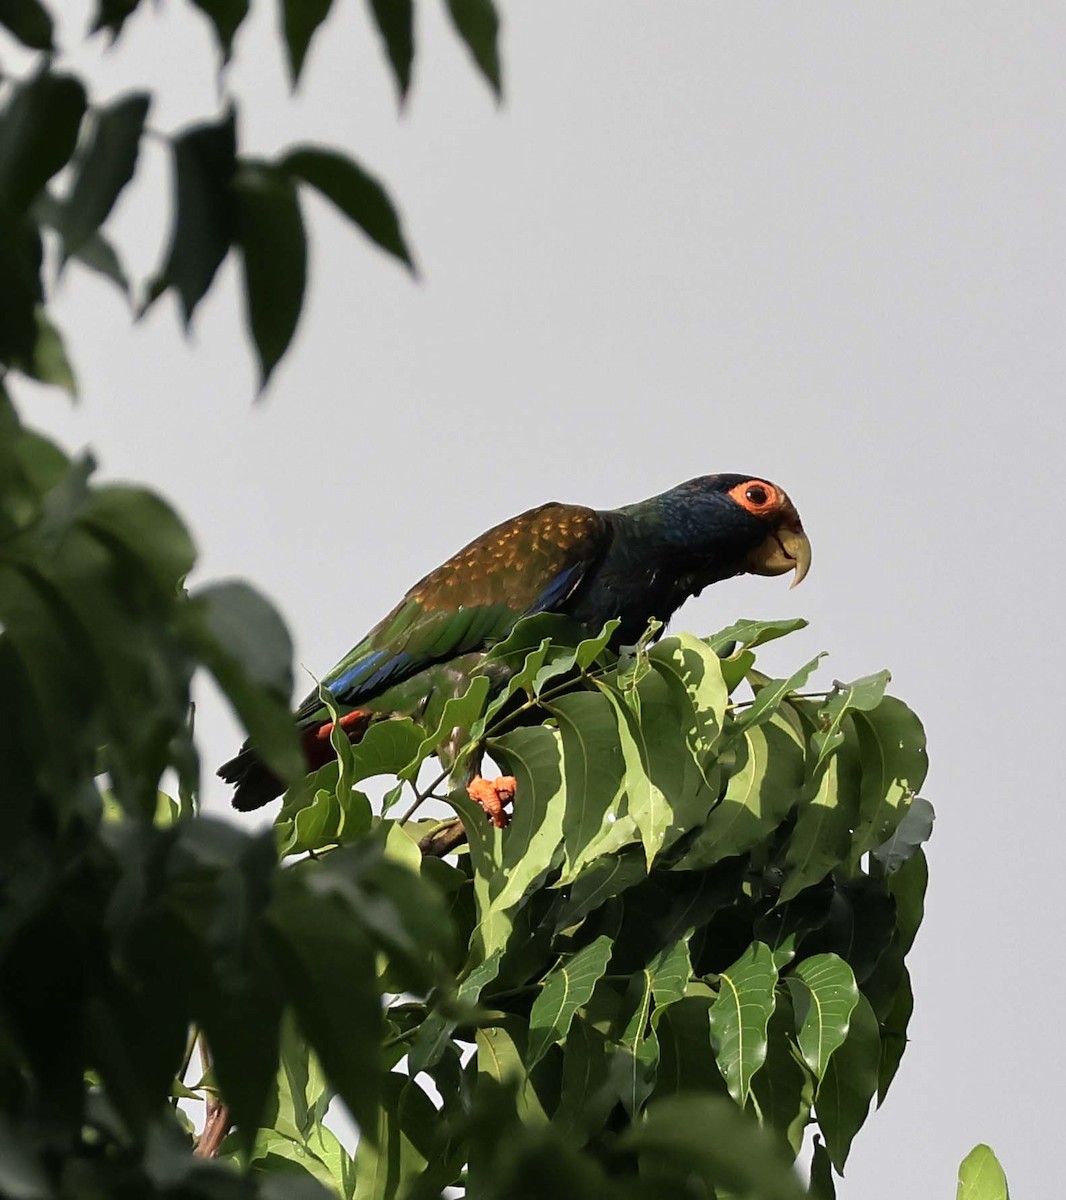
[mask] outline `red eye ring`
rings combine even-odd
[[[777,509],[781,503],[781,495],[777,488],[763,480],[750,479],[731,488],[729,494],[737,504],[754,515],[763,515]]]

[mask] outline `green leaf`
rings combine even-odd
[[[573,649],[551,657],[536,673],[533,683],[533,694],[539,697],[543,694],[549,682],[556,680],[576,669],[584,673],[593,665],[607,647],[620,624],[620,620],[613,619],[605,623],[599,634],[582,639]]]
[[[616,855],[603,855],[584,868],[569,888],[567,896],[557,915],[556,932],[573,926],[609,899],[647,878],[646,860],[641,852],[625,851]]]
[[[450,15],[457,31],[498,98],[502,93],[501,73],[498,46],[499,19],[492,0],[447,0]]]
[[[48,51],[53,49],[53,26],[50,14],[39,0],[0,0],[0,23],[24,45],[32,49]]]
[[[859,815],[853,838],[852,859],[856,865],[863,854],[881,845],[895,830],[925,778],[928,765],[924,729],[915,714],[897,698],[887,696],[870,712],[856,711],[852,718],[857,731],[862,768]]]
[[[353,920],[350,908],[335,897],[309,895],[303,888],[287,887],[276,897],[269,914],[279,972],[302,1029],[317,1054],[326,1073],[368,1139],[375,1136],[380,1078],[381,1006],[375,982],[374,951],[362,927]]]
[[[187,328],[195,309],[209,288],[233,241],[236,225],[235,206],[231,184],[236,168],[236,119],[234,107],[230,107],[218,123],[206,123],[190,128],[173,141],[175,192],[175,215],[167,261],[161,276],[151,287],[153,297],[167,287],[174,287],[181,298],[185,324]]]
[[[571,877],[583,851],[609,818],[628,780],[616,721],[610,701],[600,692],[574,692],[560,697],[547,707],[557,721],[561,737],[567,803],[562,818],[563,841],[565,856],[564,878]]]
[[[847,859],[851,849],[853,828],[858,816],[861,775],[857,740],[849,717],[844,726],[851,735],[838,743],[837,748],[823,760],[801,800],[797,822],[787,845],[785,860],[787,875],[778,902],[785,903],[807,887],[820,881],[836,866]]]
[[[63,258],[67,258],[81,249],[107,218],[121,192],[134,174],[142,132],[150,104],[149,93],[140,92],[125,96],[94,114],[92,135],[83,155],[79,156],[72,188],[62,207]]]
[[[654,1093],[656,1098],[690,1092],[709,1092],[726,1095],[726,1085],[715,1061],[710,1031],[709,1012],[715,998],[708,988],[705,994],[689,994],[662,1010],[656,1010],[652,1019],[660,1050]]]
[[[329,200],[376,244],[415,271],[414,263],[404,237],[398,216],[385,190],[377,180],[347,156],[337,151],[305,146],[290,151],[279,165],[288,175],[313,187]]]
[[[236,238],[242,253],[247,320],[255,342],[260,364],[260,390],[264,389],[274,369],[291,342],[302,308],[306,278],[306,240],[296,187],[286,173],[265,163],[242,163],[233,181],[236,201]]]
[[[188,531],[167,503],[149,490],[130,485],[112,484],[93,488],[87,499],[80,519],[94,534],[125,555],[141,564],[152,578],[160,593],[168,598],[175,595],[179,586],[194,564],[196,555],[195,548]]]
[[[915,796],[892,834],[882,844],[871,851],[871,858],[880,864],[886,875],[892,875],[912,857],[915,852],[931,835],[935,819],[935,814],[932,804],[923,798]]]
[[[283,29],[288,55],[291,82],[294,89],[298,84],[307,52],[313,36],[329,14],[334,0],[282,0],[283,20]]]
[[[844,739],[843,720],[851,710],[868,711],[875,708],[882,702],[885,688],[891,677],[889,671],[885,670],[847,684],[837,684],[833,694],[817,712],[818,731],[813,735],[812,742],[817,756],[812,769],[816,770],[831,752],[841,745]]]
[[[249,0],[192,0],[193,4],[203,12],[211,22],[214,28],[224,63],[229,61],[231,55],[234,36],[248,14],[249,8]]]
[[[651,972],[646,968],[631,976],[622,1010],[629,1013],[629,1018],[619,1036],[615,1060],[622,1065],[614,1068],[622,1083],[622,1103],[631,1119],[637,1116],[654,1087],[659,1057],[659,1048],[655,1030],[649,1026],[653,994],[653,982]]]
[[[743,1108],[747,1103],[752,1079],[764,1063],[767,1051],[767,1027],[774,1008],[778,974],[770,947],[755,941],[727,970],[721,972],[718,998],[710,1012],[710,1022],[718,1064],[734,1100]]]
[[[487,677],[475,677],[462,695],[450,697],[442,708],[435,729],[423,737],[419,747],[410,761],[398,774],[404,780],[414,780],[426,756],[435,752],[450,739],[455,728],[468,731],[473,727],[484,710],[491,684]]]
[[[66,165],[74,151],[86,105],[85,88],[79,80],[69,74],[53,74],[46,69],[15,85],[0,116],[0,203],[16,210],[25,210],[53,175]]]
[[[678,736],[682,722],[672,701],[669,687],[658,673],[648,672],[625,695],[625,702],[614,689],[604,684],[599,687],[613,709],[624,767],[622,786],[625,809],[607,815],[607,824],[599,837],[592,838],[574,865],[578,868],[597,854],[617,849],[626,833],[630,823],[639,835],[648,869],[667,842],[667,832],[675,822],[675,807],[679,808],[689,795],[685,787],[685,753]],[[694,790],[699,788],[702,780],[694,779]]]
[[[744,853],[756,846],[777,828],[799,797],[803,783],[804,761],[803,741],[793,724],[780,713],[775,713],[765,723],[746,730],[736,745],[736,761],[721,799],[710,813],[678,865],[686,869],[696,869],[712,865],[724,857]]]
[[[831,1057],[847,1037],[851,1015],[858,1001],[859,993],[851,967],[834,953],[814,955],[798,963],[786,980],[791,994],[797,1026],[798,1045],[804,1059],[818,1081],[822,1080]]]
[[[478,1084],[484,1078],[516,1089],[517,1113],[525,1123],[533,1125],[547,1124],[549,1116],[544,1103],[525,1064],[528,1033],[525,1021],[516,1016],[508,1016],[491,1026],[479,1028],[476,1033]]]
[[[907,967],[902,967],[899,981],[891,1007],[880,1025],[880,1057],[878,1067],[878,1108],[883,1103],[897,1072],[908,1041],[907,1030],[913,1010],[913,996]]]
[[[642,1123],[631,1127],[619,1140],[619,1149],[640,1153],[643,1174],[644,1160],[661,1161],[675,1177],[690,1170],[699,1176],[711,1195],[714,1189],[727,1189],[732,1193],[757,1195],[762,1200],[804,1200],[807,1193],[793,1173],[790,1160],[770,1133],[762,1129],[753,1118],[742,1113],[730,1099],[702,1095],[670,1098],[652,1102]]]
[[[42,241],[40,232],[33,222],[20,214],[13,212],[0,202],[0,220],[3,224],[4,236],[0,238],[0,276],[4,281],[4,302],[0,307],[0,362],[18,367],[33,360],[39,336],[37,309],[43,298],[40,276],[42,257]]]
[[[406,1200],[426,1200],[437,1197],[458,1175],[462,1162],[456,1162],[454,1148],[450,1149],[444,1139],[440,1115],[419,1085],[396,1072],[385,1076],[381,1108],[376,1121],[375,1136],[360,1139],[355,1158],[355,1200],[391,1200],[401,1196]]]
[[[830,1157],[838,1172],[842,1174],[853,1138],[865,1120],[872,1099],[878,1088],[878,1069],[881,1045],[877,1019],[865,997],[860,992],[851,1015],[847,1038],[830,1057],[816,1094],[815,1109]]]
[[[411,67],[414,54],[413,0],[370,0],[371,9],[391,64],[401,101],[406,97],[410,83]]]
[[[284,780],[301,778],[306,766],[289,709],[292,684],[292,644],[284,624],[274,608],[248,585],[236,581],[203,587],[190,600],[185,626],[201,657],[242,720],[265,763]]]
[[[540,1060],[552,1045],[566,1038],[575,1012],[588,1002],[596,985],[605,972],[612,952],[612,941],[607,935],[601,935],[549,973],[530,1010],[530,1032],[526,1065],[529,1070]]]
[[[985,1144],[977,1144],[960,1164],[956,1200],[1009,1200],[1009,1190],[1004,1172],[991,1148]]]
[[[709,647],[717,653],[727,652],[730,657],[735,657],[738,652],[744,649],[752,649],[808,626],[808,621],[802,618],[792,618],[778,621],[743,619],[724,629],[706,640]]]
[[[737,717],[730,736],[734,738],[767,720],[775,713],[783,700],[789,695],[805,685],[825,654],[821,652],[786,679],[770,679],[760,686],[751,705]]]
[[[47,317],[43,309],[38,309],[36,313],[38,332],[32,358],[23,366],[27,375],[41,383],[61,388],[72,397],[77,396],[77,384],[60,332]]]
[[[821,1140],[816,1134],[814,1141],[810,1172],[809,1193],[813,1200],[835,1200],[835,1187],[832,1171],[832,1164],[825,1146]]]
[[[689,634],[683,633],[662,639],[650,652],[649,660],[675,688],[679,685],[687,693],[690,711],[681,708],[686,722],[685,736],[697,764],[703,768],[709,755],[714,751],[722,731],[728,700],[728,692],[722,672],[721,660],[705,643]]]
[[[799,1154],[809,1120],[814,1097],[814,1080],[799,1055],[794,1039],[794,1015],[788,990],[779,987],[775,995],[775,1007],[767,1028],[767,1048],[764,1064],[752,1079],[751,1094],[762,1124],[776,1131],[782,1142],[793,1156]]]
[[[546,874],[562,841],[562,817],[565,806],[565,786],[562,780],[559,737],[546,727],[520,728],[503,737],[489,740],[488,750],[506,773],[516,776],[518,802],[510,825],[503,831],[488,825],[481,810],[460,791],[448,798],[463,817],[475,866],[474,890],[478,905],[480,924],[477,936],[484,957],[505,944],[510,932],[510,918],[505,915],[523,899],[535,880]]]
[[[647,968],[650,977],[656,1013],[660,1013],[670,1005],[679,1001],[684,997],[692,971],[688,943],[683,937],[670,944],[666,944],[650,959]]]

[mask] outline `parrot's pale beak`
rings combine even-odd
[[[809,570],[811,562],[811,545],[801,526],[797,523],[794,527],[780,526],[763,541],[749,556],[746,563],[748,573],[766,576],[774,576],[794,571],[793,588],[803,581]]]

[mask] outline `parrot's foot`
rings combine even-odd
[[[501,776],[492,781],[478,776],[467,785],[467,793],[473,801],[483,808],[491,823],[497,828],[504,828],[509,822],[509,815],[503,807],[514,799],[516,788],[515,778],[510,776]]]

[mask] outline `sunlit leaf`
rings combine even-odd
[[[885,670],[872,675],[863,677],[851,683],[838,685],[831,696],[817,712],[818,729],[812,739],[816,754],[813,770],[817,769],[830,753],[844,741],[844,730],[842,724],[847,714],[853,710],[868,711],[877,707],[882,701],[885,688],[891,677],[889,672]]]
[[[849,965],[833,953],[818,955],[801,961],[787,977],[795,1014],[798,1045],[804,1059],[818,1081],[822,1079],[831,1057],[847,1037],[851,1015],[858,1001],[859,992]]]
[[[630,779],[619,738],[618,726],[610,701],[600,692],[575,692],[560,697],[548,707],[558,723],[561,737],[567,802],[563,820],[563,842],[566,859],[564,877],[572,876],[584,850],[600,830]]]
[[[742,1108],[746,1104],[753,1078],[765,1062],[767,1047],[767,1026],[774,1009],[775,991],[778,975],[770,948],[755,941],[728,970],[721,972],[718,998],[710,1012],[710,1021],[718,1064],[732,1096]]]
[[[1004,1172],[991,1148],[984,1144],[978,1144],[969,1152],[960,1165],[956,1200],[1009,1200],[1009,1190]]]

